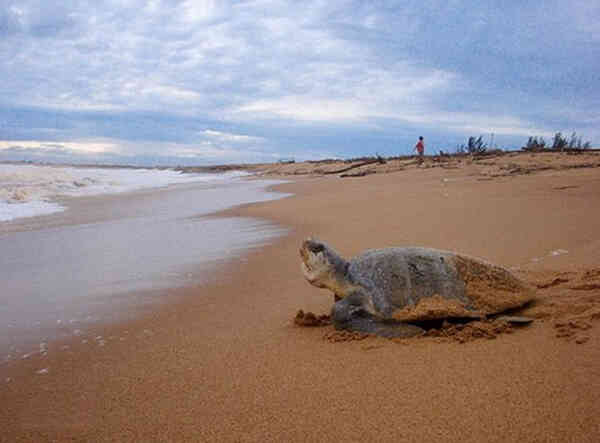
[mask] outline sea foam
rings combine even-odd
[[[65,210],[65,208],[54,200],[58,198],[120,193],[149,188],[164,187],[172,184],[229,180],[250,174],[240,171],[232,171],[220,174],[190,174],[168,169],[99,168],[10,164],[0,164],[0,221],[7,221],[15,219],[49,214]]]

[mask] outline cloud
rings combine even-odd
[[[0,160],[35,160],[46,159],[52,162],[69,160],[74,163],[88,163],[93,162],[138,164],[137,158],[145,159],[141,163],[178,165],[184,163],[195,163],[204,164],[215,163],[258,162],[275,161],[282,158],[282,154],[265,144],[262,138],[207,129],[199,132],[195,141],[174,142],[164,141],[127,141],[109,138],[81,139],[63,142],[28,140],[0,141]]]
[[[237,134],[223,132],[210,129],[206,129],[199,134],[209,139],[214,140],[219,142],[238,143],[259,143],[264,141],[264,138],[260,137]]]
[[[0,151],[5,155],[12,153],[29,153],[37,155],[51,154],[72,155],[79,155],[83,156],[103,154],[115,154],[119,152],[118,143],[114,141],[106,140],[83,140],[75,142],[60,142],[32,140],[6,141],[0,140]]]
[[[302,95],[317,100],[338,100],[351,94],[361,99],[368,95],[371,103],[381,96],[380,91],[385,88],[389,93],[418,95],[422,93],[418,85],[422,78],[432,79],[439,70],[428,73],[422,68],[406,72],[396,66],[375,69],[379,58],[359,40],[341,38],[323,22],[327,9],[320,10],[319,3],[309,3],[302,20],[289,14],[286,2],[275,2],[270,5],[275,15],[257,18],[259,4],[244,3],[234,7],[217,7],[216,2],[153,2],[136,11],[134,1],[117,13],[101,2],[93,14],[84,15],[81,3],[66,15],[78,20],[78,30],[87,26],[91,29],[70,39],[38,40],[35,45],[26,45],[21,52],[22,67],[33,73],[46,72],[45,87],[30,88],[33,78],[7,76],[12,82],[9,88],[17,103],[33,103],[64,109],[160,109],[168,105],[173,112],[191,113],[198,112],[213,115],[231,107],[252,107],[254,102],[279,100],[287,96]],[[429,90],[433,94],[437,84],[429,83]],[[378,84],[377,90],[365,90]]]
[[[40,0],[9,0],[0,10],[0,139],[50,140],[63,143],[100,138],[118,141],[119,149],[137,155],[152,153],[152,142],[180,144],[184,153],[200,145],[243,156],[242,143],[259,155],[298,153],[301,146],[308,151],[356,155],[364,147],[402,135],[411,138],[415,132],[430,131],[451,136],[493,131],[511,137],[573,129],[600,140],[596,122],[600,101],[595,74],[600,68],[599,30],[600,9],[592,3],[578,0],[569,4],[554,0],[542,4],[483,1],[471,6],[457,1],[408,0],[399,5],[394,2],[364,2],[356,0],[291,2],[283,0],[203,1],[181,0],[111,0],[59,2]],[[136,142],[149,152],[134,148]]]
[[[7,5],[0,8],[0,35],[8,36],[14,34],[29,34],[34,37],[45,38],[49,38],[63,33],[74,27],[76,23],[67,6],[60,4],[55,4],[42,0],[35,1],[8,1]]]
[[[332,122],[341,121],[356,121],[364,119],[368,114],[367,110],[360,103],[347,100],[312,99],[299,96],[289,96],[280,98],[273,100],[259,100],[240,106],[233,110],[233,113],[238,115],[248,114],[257,118],[275,118],[282,117],[299,120]]]
[[[9,143],[3,142],[0,146],[0,161],[41,161],[55,163],[87,164],[91,163],[110,164],[155,165],[219,164],[244,162],[251,163],[276,161],[283,157],[280,153],[267,150],[216,145],[209,142],[201,142],[192,144],[182,143],[138,143],[132,145],[115,140],[111,147],[117,149],[107,149],[84,141],[65,144],[33,141],[22,141]]]

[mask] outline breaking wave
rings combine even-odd
[[[127,192],[147,188],[165,187],[172,184],[234,179],[249,174],[241,171],[234,171],[218,174],[190,174],[168,169],[99,168],[55,166],[0,164],[0,221],[7,221],[19,218],[43,215],[62,211],[66,209],[54,200],[60,197],[72,197]]]

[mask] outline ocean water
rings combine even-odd
[[[214,212],[241,204],[283,198],[285,194],[268,191],[267,187],[280,182],[269,180],[246,180],[241,172],[222,174],[184,174],[169,170],[113,169],[0,165],[0,188],[4,220],[0,224],[0,364],[38,352],[39,346],[57,338],[84,336],[87,328],[99,322],[115,321],[139,307],[168,301],[169,288],[196,284],[207,280],[224,261],[242,257],[246,251],[269,242],[286,232],[285,228],[258,219],[209,216]]]
[[[186,174],[178,171],[170,170],[119,168],[83,168],[60,166],[26,165],[21,164],[0,164],[0,221],[4,221],[53,213],[67,209],[55,201],[58,197],[71,197],[123,193],[141,189],[158,188],[174,184],[203,182],[208,183],[218,183],[249,175],[243,171],[233,171],[221,174]]]

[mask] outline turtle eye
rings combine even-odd
[[[311,252],[315,254],[323,251],[325,246],[319,243],[312,243],[312,242],[308,244],[308,248]]]

